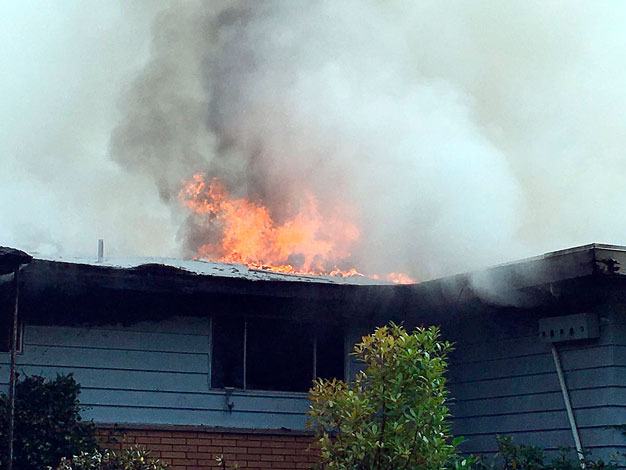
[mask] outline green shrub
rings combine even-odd
[[[107,450],[101,451],[97,450],[90,452],[82,452],[71,459],[63,458],[57,468],[57,470],[163,470],[167,469],[167,465],[159,460],[150,457],[150,452],[146,450],[136,447],[132,447],[118,452]]]
[[[545,457],[543,450],[537,447],[525,445],[514,445],[511,437],[498,437],[498,446],[499,450],[498,455],[503,459],[503,468],[508,469],[541,470],[546,468],[544,464]]]
[[[498,452],[494,458],[486,459],[475,457],[471,457],[472,464],[469,470],[580,470],[581,464],[575,452],[563,448],[557,457],[548,459],[541,448],[534,446],[514,444],[510,436],[497,436]],[[606,463],[603,459],[593,459],[590,455],[586,455],[584,460],[585,468],[589,470],[616,470],[621,467],[617,456]]]
[[[310,391],[311,408],[309,425],[315,431],[321,450],[321,467],[340,470],[366,469],[389,470],[439,470],[454,457],[456,442],[452,442],[448,423],[449,412],[445,402],[448,396],[444,374],[447,367],[447,355],[451,348],[450,344],[440,340],[440,332],[436,327],[416,329],[410,334],[402,326],[392,324],[377,329],[355,346],[353,355],[364,363],[364,369],[349,383],[338,380],[317,380]]]
[[[15,417],[14,450],[14,468],[21,470],[40,470],[49,466],[56,466],[62,457],[74,455],[84,450],[92,450],[97,447],[94,424],[82,421],[79,413],[81,409],[78,398],[80,391],[80,387],[71,375],[59,376],[54,380],[48,380],[42,377],[34,376],[27,377],[16,384]],[[6,468],[8,461],[8,442],[9,408],[8,397],[4,394],[0,394],[0,468]]]

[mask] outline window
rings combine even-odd
[[[302,324],[289,323],[278,320],[265,320],[255,319],[247,322],[247,348],[246,353],[247,365],[246,370],[247,374],[246,383],[247,388],[261,390],[300,391],[307,391],[313,378],[313,359],[314,341],[312,336]]]
[[[330,327],[326,327],[317,332],[316,351],[316,377],[327,379],[344,377],[344,337],[343,332],[339,329]]]
[[[286,320],[257,318],[247,319],[214,318],[212,324],[212,357],[211,384],[213,388],[233,387],[254,390],[305,392],[310,388],[312,380],[315,376],[324,378],[343,377],[344,363],[344,353],[343,334],[336,326],[329,328],[316,327],[312,325]]]
[[[244,353],[244,324],[243,320],[224,318],[218,320],[214,319],[212,323],[212,356],[211,383],[213,387],[218,388],[232,387],[237,388],[244,388],[243,375]]]

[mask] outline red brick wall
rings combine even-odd
[[[220,468],[215,457],[223,455],[227,464],[226,468],[232,470],[236,464],[243,469],[310,469],[317,461],[318,454],[312,446],[312,437],[303,433],[275,432],[238,432],[192,428],[174,427],[161,427],[157,428],[141,427],[99,426],[98,437],[102,447],[116,450],[134,445],[138,445],[149,449],[152,455],[169,464],[172,470],[182,470]]]

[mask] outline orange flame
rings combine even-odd
[[[374,274],[369,276],[370,278],[375,279],[380,279],[397,284],[411,284],[416,283],[416,280],[409,276],[408,274],[399,272],[392,272],[382,275]]]
[[[302,207],[291,217],[280,223],[276,222],[266,207],[244,198],[232,198],[223,184],[215,178],[207,182],[202,174],[197,174],[184,184],[179,196],[183,205],[218,229],[221,239],[199,246],[197,257],[220,262],[238,263],[261,269],[286,273],[313,274],[327,274],[344,277],[362,275],[355,269],[341,270],[336,265],[343,264],[349,259],[352,245],[359,240],[360,234],[356,225],[337,208],[332,214],[322,214],[313,195],[305,192]],[[392,273],[383,277],[389,281],[401,283],[415,282],[403,273]]]

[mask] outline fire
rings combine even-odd
[[[221,239],[216,243],[206,243],[198,249],[198,257],[222,262],[239,263],[258,268],[290,273],[326,274],[338,268],[334,265],[350,257],[350,248],[360,237],[359,231],[355,224],[335,213],[325,217],[321,214],[316,200],[312,194],[306,194],[301,208],[291,217],[281,223],[276,222],[266,207],[244,198],[232,198],[223,184],[217,179],[206,181],[202,175],[197,174],[184,185],[180,195],[182,203],[194,213],[209,218],[221,231]],[[337,274],[347,274],[337,269]]]
[[[412,284],[416,282],[412,277],[405,273],[397,272],[391,272],[383,275],[373,274],[369,276],[373,279],[381,279],[398,284]]]
[[[207,181],[203,175],[197,174],[184,184],[179,196],[181,203],[213,228],[217,228],[219,239],[201,245],[197,253],[199,258],[228,263],[240,263],[254,268],[286,273],[311,274],[327,274],[335,276],[362,276],[355,268],[342,269],[337,266],[345,265],[351,254],[351,249],[361,236],[355,223],[350,220],[349,211],[336,209],[329,213],[322,213],[315,197],[310,193],[305,192],[302,204],[292,216],[281,222],[275,221],[267,207],[245,198],[232,197],[222,182],[215,178]],[[389,281],[402,283],[415,282],[403,273],[392,273],[384,277]]]

